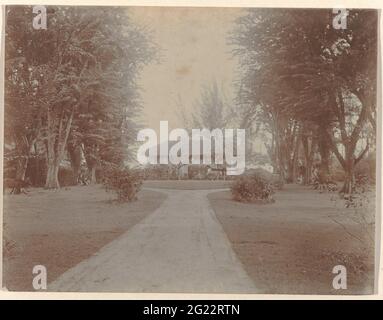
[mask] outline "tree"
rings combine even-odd
[[[23,131],[34,132],[27,146],[39,139],[45,146],[48,169],[46,183],[46,188],[59,188],[58,173],[60,164],[68,152],[78,168],[78,149],[82,149],[90,169],[93,173],[101,153],[112,146],[121,150],[119,162],[123,161],[125,144],[134,134],[134,126],[127,126],[137,115],[140,106],[137,91],[136,78],[143,65],[153,57],[154,48],[145,31],[132,25],[127,15],[117,8],[110,8],[106,11],[102,8],[64,7],[50,7],[48,11],[48,30],[33,30],[32,25],[32,6],[24,7],[10,7],[7,11],[7,53],[6,57],[7,73],[6,86],[11,93],[6,105],[7,114],[11,120],[8,137],[12,135],[11,130],[21,132],[14,123],[18,122]],[[21,110],[20,104],[28,101],[28,113],[32,116],[21,121],[17,119],[17,111]],[[22,68],[23,74],[15,67],[16,63]]]
[[[240,57],[244,77],[241,80],[241,101],[254,107],[249,110],[254,114],[260,105],[262,117],[267,116],[269,120],[269,126],[275,140],[274,147],[279,170],[283,171],[283,154],[294,155],[294,148],[300,145],[289,143],[289,129],[296,120],[304,130],[304,134],[298,130],[293,133],[306,140],[308,126],[314,129],[310,134],[313,143],[311,149],[316,145],[321,158],[321,171],[329,174],[329,158],[331,149],[342,164],[341,153],[336,147],[337,131],[351,130],[352,123],[345,123],[342,117],[347,114],[357,121],[351,139],[344,134],[341,141],[346,146],[344,169],[348,177],[353,176],[353,162],[356,143],[361,139],[361,132],[367,119],[374,118],[370,111],[374,109],[373,102],[377,94],[373,89],[376,84],[373,69],[376,64],[376,12],[352,10],[349,26],[345,31],[338,31],[331,27],[333,16],[330,10],[248,10],[248,14],[238,19],[236,29],[230,41],[236,46],[234,53]],[[352,107],[349,103],[349,93],[360,96],[361,108]],[[307,141],[302,140],[307,165],[312,163]],[[367,104],[362,102],[364,92],[368,92]],[[345,185],[349,185],[350,178],[346,178]],[[367,32],[363,27],[367,22]],[[348,186],[342,189],[349,191]]]
[[[40,80],[42,71],[41,64],[46,56],[45,52],[34,47],[34,43],[41,43],[43,40],[41,33],[36,32],[32,27],[32,11],[30,7],[18,6],[11,8],[7,7],[6,16],[6,25],[5,36],[6,40],[5,53],[5,107],[4,111],[5,115],[4,127],[5,142],[9,145],[14,146],[13,151],[4,153],[6,159],[16,161],[16,178],[24,180],[29,159],[33,153],[37,152],[36,147],[36,143],[41,137],[42,122],[41,118],[42,112],[41,106],[39,103],[39,90],[42,84]]]
[[[337,82],[332,80],[333,90],[329,100],[338,125],[331,136],[329,133],[329,141],[333,151],[345,172],[345,182],[341,193],[352,193],[354,184],[354,170],[356,165],[368,152],[370,144],[367,138],[364,148],[358,152],[358,143],[363,139],[363,131],[367,129],[375,135],[376,129],[376,101],[377,93],[376,89],[377,65],[377,12],[373,10],[352,10],[349,15],[348,20],[349,27],[342,33],[334,44],[326,50],[326,61],[333,66]],[[343,155],[338,148],[338,144],[343,145]]]
[[[218,89],[218,85],[215,80],[213,83],[209,85],[202,88],[201,95],[199,99],[195,103],[195,111],[192,115],[193,123],[194,128],[206,128],[212,130],[217,128],[222,129],[225,127],[227,122],[226,113],[228,109],[228,105],[225,97],[222,91]]]

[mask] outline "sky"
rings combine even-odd
[[[142,119],[146,127],[156,130],[159,138],[159,126],[160,120],[169,120],[169,130],[183,127],[183,122],[177,114],[177,99],[181,100],[188,113],[192,111],[195,101],[199,98],[202,87],[210,84],[215,80],[224,91],[229,100],[234,97],[233,81],[236,79],[237,61],[230,52],[232,48],[227,44],[227,35],[233,27],[233,20],[243,14],[243,10],[235,8],[193,8],[147,7],[129,8],[129,14],[134,22],[140,25],[149,27],[153,34],[153,39],[159,47],[160,63],[155,62],[145,67],[141,75],[139,83],[142,88],[143,110]]]

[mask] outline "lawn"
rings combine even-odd
[[[366,236],[365,225],[360,225],[354,221],[354,212],[350,209],[345,210],[339,201],[331,201],[331,197],[337,198],[337,194],[319,193],[309,188],[295,185],[288,185],[275,195],[276,203],[263,205],[241,203],[231,200],[231,194],[227,191],[216,192],[209,195],[208,198],[232,245],[234,250],[248,273],[262,293],[331,294],[367,294],[372,293],[374,277],[374,265],[373,242]],[[347,290],[333,290],[332,285],[333,276],[332,270],[335,265],[344,265],[347,269]],[[374,239],[373,226],[368,225],[368,234]],[[370,214],[374,208],[369,208]]]
[[[309,188],[295,185],[287,185],[275,195],[276,203],[263,205],[234,202],[228,189],[231,181],[166,180],[162,181],[145,181],[144,187],[152,188],[192,190],[205,189],[212,190],[208,198],[240,261],[260,292],[264,293],[341,294],[365,294],[372,293],[374,274],[373,242],[367,240],[365,226],[355,222],[353,210],[345,209],[337,198],[337,194],[319,193]],[[4,195],[4,234],[10,245],[5,252],[3,268],[4,274],[4,283],[9,290],[32,290],[32,267],[39,264],[47,267],[49,283],[68,269],[91,256],[105,245],[125,232],[159,207],[166,197],[164,193],[144,189],[138,195],[138,201],[123,204],[112,201],[113,193],[107,193],[99,186],[78,186],[51,192],[40,188],[30,189],[27,195]],[[346,266],[348,289],[335,291],[332,287],[333,267],[340,264]],[[373,237],[373,226],[368,225],[369,234]],[[374,211],[370,208],[366,212]]]
[[[222,189],[226,189],[230,187],[231,181],[217,180],[146,180],[144,183],[144,187],[151,188],[169,189],[188,190],[201,190]]]
[[[138,200],[134,202],[121,204],[112,201],[113,193],[107,193],[99,186],[77,186],[56,191],[51,191],[40,189],[30,189],[27,195],[4,195],[4,235],[11,245],[11,249],[5,251],[3,270],[3,283],[8,290],[27,291],[32,290],[32,267],[39,264],[47,267],[48,282],[52,281],[65,271],[92,255],[105,245],[122,234],[160,206],[166,196],[162,193],[144,190],[138,194]]]

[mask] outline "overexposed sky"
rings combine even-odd
[[[153,7],[136,7],[127,9],[134,22],[149,27],[153,33],[154,40],[159,46],[161,60],[158,64],[154,62],[145,68],[141,76],[140,84],[143,90],[142,95],[144,106],[142,118],[147,127],[158,131],[160,119],[169,121],[169,130],[184,126],[177,115],[177,100],[179,96],[186,109],[191,111],[195,100],[199,98],[202,86],[211,84],[215,79],[219,86],[223,88],[227,97],[232,98],[234,94],[233,82],[235,78],[236,66],[237,62],[230,53],[231,48],[227,43],[227,36],[233,25],[233,20],[244,13],[242,9],[232,8],[187,8]]]

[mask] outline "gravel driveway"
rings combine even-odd
[[[103,248],[93,256],[64,273],[48,286],[48,291],[127,292],[170,292],[207,293],[256,293],[256,289],[252,281],[243,268],[232,249],[230,244],[207,199],[207,194],[218,190],[180,190],[150,189],[166,193],[168,197],[156,211],[115,240]]]

